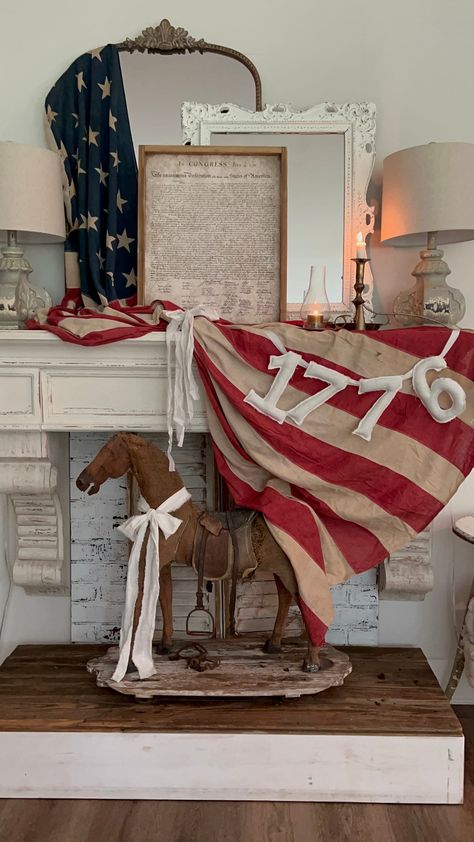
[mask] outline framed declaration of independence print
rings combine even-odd
[[[222,318],[237,323],[258,323],[274,321],[286,317],[287,208],[287,155],[284,147],[241,147],[141,146],[139,152],[139,204],[138,283],[139,303],[148,304],[155,300],[167,300],[185,308],[203,304],[214,305]]]

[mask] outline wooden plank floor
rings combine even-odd
[[[245,802],[190,802],[34,800],[0,800],[0,841],[11,842],[128,842],[133,839],[142,842],[209,842],[214,839],[225,842],[349,842],[468,842],[474,840],[474,706],[456,709],[464,728],[467,746],[465,788],[465,802],[463,806],[435,806]]]
[[[154,732],[179,731],[295,733],[331,734],[420,735],[454,736],[462,733],[461,727],[420,650],[403,648],[350,648],[353,671],[342,686],[333,688],[319,695],[292,700],[265,699],[239,700],[204,699],[197,704],[194,700],[167,700],[146,704],[137,703],[111,690],[97,688],[93,677],[84,670],[87,660],[98,655],[105,647],[77,645],[19,646],[0,669],[0,731],[81,731],[122,732],[145,731]]]

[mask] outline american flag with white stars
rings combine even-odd
[[[64,193],[67,221],[66,254],[66,286],[77,286],[78,273],[83,301],[86,306],[120,300],[132,304],[136,302],[137,208],[137,167],[129,121],[118,50],[113,44],[90,51],[74,61],[49,92],[45,104],[47,120],[64,167]]]

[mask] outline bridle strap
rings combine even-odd
[[[230,596],[229,601],[229,631],[232,636],[236,636],[236,622],[235,615],[237,592],[237,583],[239,567],[239,557],[238,546],[234,530],[232,529],[231,522],[231,513],[227,511],[226,516],[227,524],[233,548],[233,559]]]
[[[193,552],[193,558],[196,559],[198,577],[195,608],[188,614],[186,621],[186,634],[190,636],[201,636],[201,632],[192,630],[190,619],[195,612],[203,612],[210,618],[211,624],[211,629],[210,636],[214,636],[215,632],[215,621],[213,616],[209,610],[204,607],[203,584],[204,586],[204,569],[207,540],[209,533],[198,520]]]
[[[198,577],[196,596],[196,609],[204,610],[203,596],[204,578],[204,572],[206,548],[208,532],[199,522],[198,527],[200,531],[198,538],[197,547]]]

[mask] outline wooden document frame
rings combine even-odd
[[[138,303],[148,304],[157,299],[169,300],[184,307],[206,304],[216,306],[221,316],[235,322],[254,323],[279,320],[286,317],[287,218],[287,156],[285,147],[153,146],[139,147],[138,286]],[[235,238],[229,239],[229,232],[235,223]],[[229,243],[229,259],[225,246]]]

